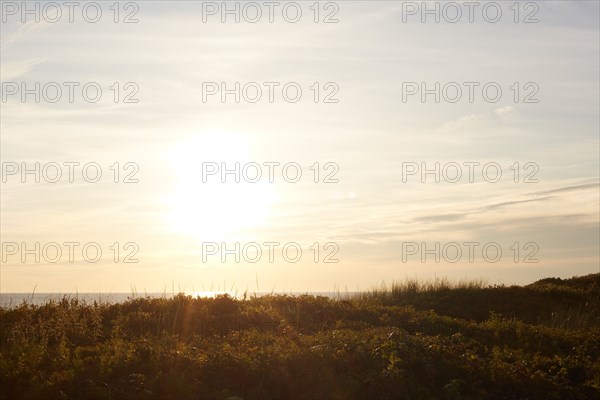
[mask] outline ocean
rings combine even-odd
[[[5,308],[13,308],[25,303],[36,305],[42,305],[51,302],[57,302],[64,298],[71,299],[77,299],[83,302],[93,304],[94,301],[103,304],[109,304],[123,302],[137,298],[151,297],[152,298],[169,298],[173,297],[174,293],[103,293],[98,293],[0,293],[0,307]],[[336,299],[347,299],[353,297],[362,292],[350,292],[346,291],[334,292],[248,292],[247,297],[255,296],[274,295],[285,295],[298,296],[307,294],[317,296],[323,296]],[[204,291],[202,292],[184,293],[193,297],[213,297],[224,294],[228,294],[232,297],[243,300],[244,292],[226,292]]]

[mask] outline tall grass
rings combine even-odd
[[[75,296],[36,305],[25,302],[13,308],[0,308],[0,398],[127,399],[226,399],[234,395],[246,399],[287,398],[310,399],[380,398],[499,399],[513,398],[574,399],[600,398],[600,312],[598,290],[600,274],[575,279],[539,282],[525,287],[488,286],[484,281],[461,281],[454,283],[442,278],[429,281],[406,280],[379,287],[354,298],[280,295],[250,296],[240,300],[226,294],[202,299],[183,294],[154,298],[139,296],[134,290],[130,299],[121,303],[82,300]]]
[[[469,280],[465,279],[454,282],[445,277],[437,278],[426,280],[422,280],[406,278],[404,281],[394,281],[389,285],[384,282],[379,286],[363,293],[359,294],[359,298],[368,299],[374,298],[387,299],[392,299],[414,294],[427,292],[432,293],[445,292],[453,290],[479,290],[488,287],[487,283],[484,279],[476,280]]]

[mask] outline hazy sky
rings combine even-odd
[[[303,13],[297,23],[285,21],[280,1],[269,23],[267,5],[256,2],[264,15],[256,24],[245,20],[255,18],[255,9],[242,7],[239,24],[229,15],[223,24],[218,2],[144,1],[121,7],[116,24],[112,2],[101,3],[102,15],[98,23],[89,23],[77,7],[70,24],[65,5],[60,18],[54,9],[43,10],[39,22],[2,2],[1,46],[1,157],[3,165],[1,200],[2,269],[1,292],[99,291],[166,290],[234,289],[290,291],[364,289],[407,277],[485,278],[490,282],[522,283],[548,276],[570,277],[599,271],[599,5],[598,1],[520,2],[517,24],[513,2],[498,2],[503,14],[495,24],[495,6],[479,1],[470,23],[464,3],[441,11],[439,24],[431,14],[423,24],[418,4],[396,1],[344,1],[320,3],[317,24],[313,2],[297,2]],[[221,182],[218,174],[202,180],[203,167],[237,162],[260,164],[264,179],[253,182]],[[203,254],[208,242],[240,243],[240,263],[230,254],[223,264],[219,245],[216,255]],[[37,104],[32,93],[21,99],[22,84],[33,90],[35,83],[60,85],[63,97],[51,104],[57,87],[50,85]],[[236,81],[249,89],[237,104],[233,96],[206,95],[222,84],[234,90]],[[436,183],[434,175],[402,175],[422,163],[431,170],[437,162],[448,174]],[[39,182],[10,168],[34,165],[47,166]],[[431,90],[439,81],[441,101],[408,92],[424,83]],[[302,175],[298,183],[287,182],[282,175],[283,164],[300,165]],[[96,184],[82,179],[82,165],[100,166],[103,175]],[[82,87],[90,82],[102,91],[102,98],[95,104],[82,98]],[[259,243],[263,258],[253,264],[241,250],[251,242]],[[87,262],[81,251],[86,243],[93,243],[88,260],[99,246],[103,255],[98,262]],[[284,99],[281,88],[291,82],[290,97],[299,86],[303,94],[295,104]],[[503,95],[495,102],[485,100],[481,87],[492,82],[491,97],[499,86]],[[439,244],[440,263],[422,249],[423,243],[431,250]],[[77,162],[73,182],[68,182],[66,162]],[[62,165],[62,179],[50,184],[55,170],[52,163]],[[34,250],[38,241],[40,260],[23,252],[23,245]],[[278,242],[271,264],[265,242]],[[265,163],[276,163],[273,181],[269,182]],[[65,243],[78,242],[71,263]],[[463,179],[451,184],[457,165],[461,166]],[[137,263],[126,263],[122,258],[134,250]],[[262,99],[251,103],[256,86],[262,88]],[[297,244],[302,248],[302,259],[292,264]],[[56,247],[47,243],[58,243],[63,256],[54,264]],[[69,103],[67,82],[73,82],[74,101]],[[463,90],[461,99],[452,103],[457,85]],[[459,22],[450,24],[457,8],[463,13]],[[471,261],[466,243],[477,242]],[[294,20],[296,5],[291,5],[285,17]],[[473,182],[469,182],[467,165],[474,165]],[[494,183],[495,167],[500,165],[502,176]],[[337,263],[322,262],[333,251]],[[123,183],[129,173],[140,182]],[[495,248],[500,247],[503,255],[495,262]],[[130,13],[137,23],[121,22]],[[293,180],[295,169],[288,169],[287,180]],[[290,244],[287,261],[281,248]],[[474,87],[472,103],[466,81]],[[482,165],[491,165],[485,180]],[[130,93],[137,103],[123,102]],[[486,260],[481,250],[492,246]],[[94,20],[94,7],[85,16]],[[273,87],[273,103],[266,82]],[[116,263],[114,242],[120,250]],[[339,22],[323,23],[326,16]]]

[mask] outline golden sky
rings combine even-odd
[[[141,1],[115,12],[102,2],[102,17],[94,24],[77,9],[70,23],[65,10],[40,9],[40,23],[3,3],[1,31],[1,213],[2,259],[0,290],[4,292],[83,292],[162,291],[173,286],[189,292],[204,287],[247,290],[286,291],[357,290],[408,277],[484,278],[490,282],[522,283],[548,276],[570,276],[599,272],[599,35],[597,2],[544,1],[516,13],[502,2],[502,16],[496,24],[477,7],[471,23],[461,2],[462,20],[451,24],[453,10],[441,11],[439,23],[403,1],[348,1],[320,3],[318,16],[312,2],[296,2],[303,14],[293,23],[295,9],[281,1],[269,22],[267,6],[257,1],[263,17],[254,24],[255,12],[238,2],[240,21],[218,9],[221,3]]]

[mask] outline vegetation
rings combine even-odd
[[[412,399],[600,399],[600,273],[567,280],[549,278],[524,287],[487,286],[481,282],[450,284],[445,281],[396,283],[350,299],[275,295],[237,300],[227,296],[200,299],[178,294],[172,298],[139,298],[116,304],[88,304],[68,298],[38,306],[25,303],[10,309],[0,308],[0,398],[21,399]]]

